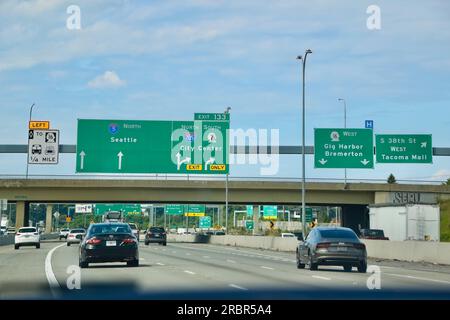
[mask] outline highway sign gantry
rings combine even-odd
[[[228,174],[229,141],[228,137],[229,121],[225,120],[166,121],[98,120],[78,119],[76,173],[161,173],[204,174]]]
[[[373,129],[362,129],[358,128],[354,129],[332,128],[316,128],[314,135],[314,160],[315,168],[374,168],[373,141]]]
[[[377,163],[432,163],[433,152],[432,145],[432,135],[428,134],[379,134],[375,136],[376,144],[376,159]]]
[[[58,164],[59,156],[59,130],[29,130],[28,135],[28,164]]]

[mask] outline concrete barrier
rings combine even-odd
[[[4,235],[0,236],[0,246],[9,245],[14,244],[14,235],[12,234],[8,235]]]
[[[450,265],[450,243],[431,242],[419,241],[394,241],[372,240],[362,240],[366,245],[369,258],[375,258],[416,262],[427,262]],[[169,242],[186,242],[195,243],[200,242],[220,245],[244,247],[261,249],[290,252],[295,252],[298,245],[298,240],[294,238],[288,238],[261,236],[237,236],[233,235],[219,236],[204,236],[200,237],[197,235],[177,235],[169,234],[167,238]]]

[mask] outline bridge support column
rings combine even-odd
[[[53,204],[47,204],[46,207],[46,218],[45,229],[45,233],[51,233],[52,229],[52,223],[53,217],[52,212],[53,208]]]
[[[258,205],[254,205],[253,208],[253,230],[252,235],[254,235],[259,233],[259,215],[260,217],[259,207]]]
[[[28,226],[29,221],[29,202],[23,201],[17,201],[16,204],[16,222],[15,226],[17,231],[20,227]]]

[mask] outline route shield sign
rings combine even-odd
[[[59,157],[59,130],[29,130],[28,137],[28,164],[57,164]]]
[[[225,120],[165,121],[103,120],[94,120],[78,119],[76,173],[156,173],[209,174],[228,174],[229,141],[228,137],[229,121]]]
[[[248,230],[253,230],[254,228],[254,221],[250,220],[246,220],[246,224],[245,222],[246,228]]]
[[[369,129],[353,129],[331,128],[316,128],[314,136],[314,160],[315,168],[374,168],[373,153],[373,130]]]
[[[199,227],[202,228],[211,228],[212,223],[211,222],[211,216],[204,216],[199,218]]]
[[[381,134],[376,136],[376,159],[377,163],[432,163],[432,135],[426,134],[417,135],[405,134]]]

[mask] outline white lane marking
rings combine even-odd
[[[166,265],[165,264],[158,262],[155,264],[162,266]]]
[[[229,284],[229,286],[237,289],[243,290],[247,290],[249,289],[233,284]]]
[[[426,281],[439,283],[450,284],[450,281],[440,280],[426,278],[420,277],[416,277],[408,275],[404,275],[387,273],[383,273],[383,274],[388,275],[399,277],[416,280]]]
[[[204,259],[208,259],[210,257],[208,256],[203,256]]]
[[[270,270],[274,270],[274,268],[263,266],[261,266],[261,268]]]
[[[230,263],[236,263],[236,261],[227,259],[226,261]]]
[[[139,260],[144,261],[145,261],[145,258],[139,258]]]
[[[311,277],[318,279],[324,280],[328,280],[328,281],[332,279],[330,278],[319,276],[314,275]]]
[[[186,270],[183,272],[193,275],[195,275],[195,273],[191,271],[187,270]]]
[[[188,253],[186,253],[187,256],[188,254],[188,256],[192,254]]]
[[[55,247],[49,251],[46,257],[45,262],[45,271],[48,283],[49,283],[50,289],[53,296],[57,295],[57,290],[61,288],[58,282],[52,269],[51,261],[54,251],[59,248],[66,245],[67,244],[62,244],[60,245]]]

